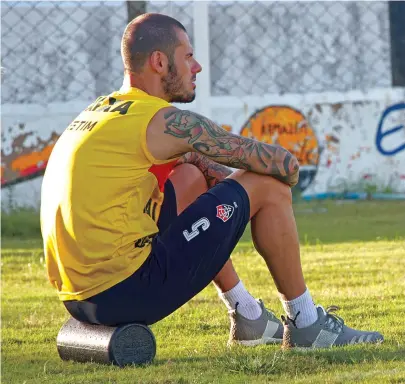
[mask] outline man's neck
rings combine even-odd
[[[160,84],[155,80],[147,81],[144,76],[140,75],[136,75],[131,72],[126,72],[124,76],[123,85],[124,88],[128,88],[131,87],[139,89],[148,94],[166,100],[165,96],[161,89]]]

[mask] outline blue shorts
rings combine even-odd
[[[175,193],[172,183],[168,180],[165,185],[165,196],[158,222],[159,232],[153,240],[151,253],[143,264],[133,275],[105,291],[83,301],[65,301],[64,304],[72,316],[78,320],[95,324],[114,325],[136,322],[150,325],[166,317],[187,302],[208,285],[223,267],[243,233],[249,220],[250,210],[248,195],[242,186],[234,180],[226,179],[202,195],[178,216]]]

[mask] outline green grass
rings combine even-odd
[[[302,260],[307,282],[316,301],[326,306],[332,304],[341,306],[339,313],[350,326],[381,331],[387,340],[381,345],[355,346],[326,350],[302,352],[293,351],[283,352],[276,346],[261,346],[252,349],[240,347],[229,350],[225,347],[229,326],[226,311],[218,299],[214,288],[210,286],[175,313],[152,327],[157,340],[158,348],[155,361],[150,366],[118,368],[111,366],[62,362],[57,355],[55,339],[59,329],[68,316],[47,280],[40,238],[24,240],[17,237],[2,239],[2,383],[243,383],[405,383],[405,300],[404,296],[405,254],[405,202],[368,202],[338,205],[334,202],[310,204],[299,204],[295,206],[302,247]],[[281,315],[281,309],[273,283],[266,270],[265,263],[253,249],[247,231],[233,254],[234,264],[245,284],[254,295],[263,299],[266,304]]]
[[[2,211],[1,216],[1,234],[2,238],[6,237],[19,238],[35,237],[39,238],[41,234],[40,230],[39,219],[38,214],[35,209],[31,208],[15,208],[8,211]]]

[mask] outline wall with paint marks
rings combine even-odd
[[[389,102],[383,101],[362,101],[333,104],[317,104],[309,108],[304,112],[313,125],[320,141],[320,150],[322,154],[318,166],[317,176],[304,192],[307,196],[312,194],[316,195],[331,191],[341,192],[345,191],[354,192],[369,189],[369,190],[405,193],[405,149],[389,154],[381,152],[381,148],[386,148],[389,152],[393,148],[397,148],[399,143],[405,144],[405,99]],[[378,139],[378,129],[382,129],[386,136]],[[383,115],[393,107],[397,109],[385,117]],[[397,127],[402,129],[391,131]]]
[[[212,118],[234,132],[270,143],[277,143],[287,148],[297,156],[301,163],[300,188],[304,196],[319,195],[327,192],[358,191],[368,186],[378,190],[405,193],[405,88],[377,89],[364,94],[358,92],[294,95],[235,98],[229,97],[212,97],[211,102]],[[3,109],[2,165],[3,204],[39,206],[41,178],[41,173],[44,169],[50,152],[59,135],[81,110],[87,106],[87,101],[70,103],[50,104],[45,107],[38,105],[9,105]]]
[[[55,103],[46,105],[32,104],[9,104],[3,105],[2,112],[1,180],[2,188],[2,208],[17,205],[38,207],[40,200],[40,190],[43,173],[53,146],[61,133],[81,110],[87,106],[87,101],[70,103]]]
[[[405,89],[377,89],[364,94],[360,92],[349,92],[344,94],[330,93],[301,95],[270,96],[262,98],[244,98],[243,105],[237,105],[233,113],[222,108],[214,110],[214,119],[231,125],[234,132],[253,137],[266,142],[279,144],[287,148],[297,156],[301,163],[300,188],[304,196],[320,196],[329,192],[362,192],[363,191],[401,193],[405,199]],[[225,114],[232,117],[222,121]],[[233,102],[226,100],[230,107]]]

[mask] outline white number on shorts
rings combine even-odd
[[[192,229],[191,233],[186,230],[183,231],[183,234],[187,241],[190,241],[200,233],[198,228],[201,227],[202,230],[205,231],[209,228],[210,224],[209,220],[204,217],[193,223],[191,229]]]

